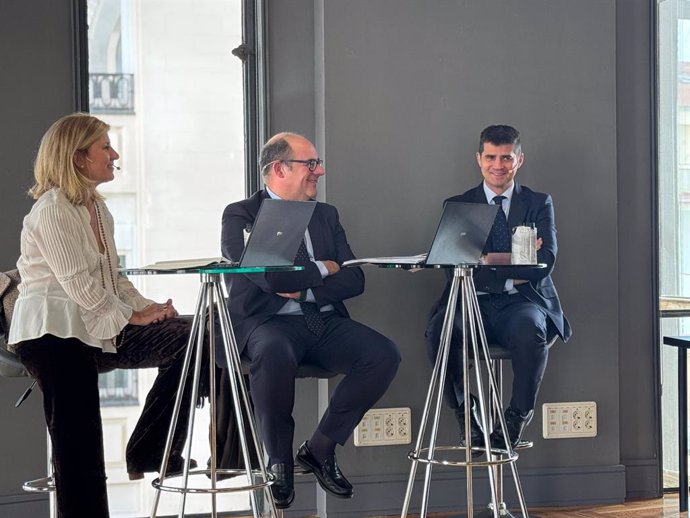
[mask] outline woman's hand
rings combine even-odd
[[[160,322],[169,318],[173,318],[178,316],[178,313],[174,307],[171,299],[169,299],[163,304],[155,303],[147,306],[139,311],[134,310],[129,320],[129,324],[142,326]]]

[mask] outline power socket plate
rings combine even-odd
[[[411,409],[402,407],[400,408],[384,408],[370,409],[363,417],[354,432],[354,442],[355,446],[371,446],[384,445],[407,444],[411,442]]]
[[[543,437],[547,439],[595,437],[597,434],[597,407],[596,402],[592,401],[582,402],[546,403],[542,404],[543,428]]]

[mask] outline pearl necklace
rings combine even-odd
[[[103,244],[108,266],[108,270],[110,274],[110,280],[113,292],[117,297],[118,295],[117,285],[114,278],[110,252],[103,224],[98,201],[94,200],[93,202],[100,238]],[[99,263],[102,287],[105,291],[106,286],[102,256],[103,255],[99,255]],[[117,348],[122,346],[125,340],[125,330],[123,329],[120,335],[121,336],[119,346],[117,343],[117,337],[111,339],[112,345]]]

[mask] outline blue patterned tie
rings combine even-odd
[[[326,328],[325,323],[316,304],[309,302],[299,302],[305,321],[307,328],[318,337],[322,336]],[[298,249],[295,259],[295,264],[306,264],[311,260],[308,253],[304,240],[302,240]]]
[[[511,252],[511,245],[512,241],[505,213],[502,206],[503,200],[508,199],[504,196],[496,196],[492,199],[494,203],[499,206],[491,232],[493,252]]]

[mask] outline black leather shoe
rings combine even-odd
[[[509,406],[504,413],[506,425],[511,447],[514,449],[520,441],[523,433],[525,429],[530,422],[534,414],[533,409],[523,414]],[[506,443],[500,422],[497,422],[495,428],[490,437],[492,448],[506,449]]]
[[[294,486],[294,478],[293,467],[285,463],[277,463],[272,465],[269,469],[275,478],[274,482],[270,486],[275,505],[277,509],[284,509],[289,507],[292,503],[295,497]]]
[[[306,470],[310,470],[315,476],[321,487],[326,491],[336,497],[343,498],[351,498],[353,495],[353,487],[341,472],[334,454],[329,457],[321,464],[316,461],[305,442],[300,447],[295,457],[296,462]]]
[[[475,396],[471,394],[470,425],[470,431],[471,445],[474,449],[475,447],[484,448],[484,437],[478,412],[478,404]],[[455,410],[456,418],[458,422],[460,431],[459,435],[460,439],[460,446],[464,447],[466,446],[465,435],[465,419],[464,404],[463,406]],[[484,452],[476,450],[472,450],[472,455],[476,456],[480,455]]]

